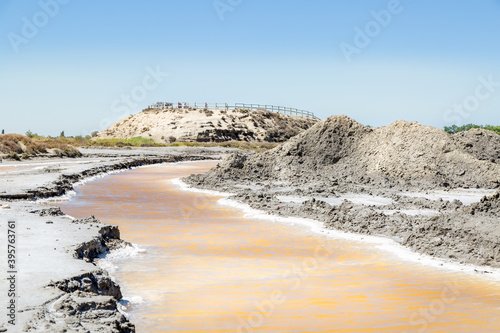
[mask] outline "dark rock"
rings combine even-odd
[[[110,296],[114,297],[116,300],[120,300],[122,296],[120,288],[116,283],[112,281],[107,272],[100,270],[97,271],[84,273],[84,274],[61,281],[55,282],[49,285],[50,286],[55,287],[67,293],[73,293],[77,291],[81,291],[87,293],[92,293],[97,295]]]
[[[34,210],[29,213],[38,214],[43,217],[46,216],[63,216],[65,215],[61,210],[59,207],[51,207],[53,208],[48,208],[40,210]]]

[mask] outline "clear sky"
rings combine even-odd
[[[157,101],[252,103],[281,105],[313,111],[321,118],[337,114],[345,114],[366,125],[383,126],[400,119],[441,127],[454,124],[475,123],[500,125],[500,0],[303,0],[71,0],[2,0],[0,6],[0,130],[23,133],[28,130],[47,135],[57,135],[63,130],[69,135],[87,134],[94,130],[99,130],[126,115],[139,112],[146,106]]]

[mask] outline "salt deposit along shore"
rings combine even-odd
[[[127,149],[105,148],[81,149],[84,157],[73,159],[50,158],[46,159],[31,159],[23,162],[5,160],[0,165],[0,242],[0,252],[2,276],[0,283],[1,299],[5,302],[0,313],[0,332],[61,332],[68,330],[75,332],[135,332],[134,324],[128,321],[126,314],[120,312],[118,304],[122,296],[119,285],[104,271],[100,269],[93,263],[94,259],[112,249],[129,245],[120,238],[120,233],[117,227],[102,224],[89,213],[89,219],[75,220],[58,209],[43,205],[43,198],[47,198],[71,194],[74,184],[109,173],[150,164],[193,160],[218,159],[235,150],[214,148],[177,148],[141,148]],[[6,244],[12,245],[8,250]]]

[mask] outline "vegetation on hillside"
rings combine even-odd
[[[447,127],[446,125],[444,128],[445,131],[449,133],[454,134],[460,132],[467,131],[474,128],[478,128],[492,131],[498,134],[500,134],[500,126],[484,125],[469,124],[461,126],[454,125]]]
[[[41,155],[49,155],[61,157],[78,157],[82,154],[75,148],[66,143],[54,139],[39,137],[31,137],[18,134],[0,134],[0,154],[2,154],[9,158],[18,160]]]
[[[224,142],[176,142],[166,145],[172,147],[184,146],[193,147],[215,147],[234,148],[251,151],[260,152],[272,149],[278,145],[278,143],[262,142],[256,142],[234,141],[228,141]]]
[[[135,137],[130,139],[98,139],[90,140],[85,144],[74,143],[75,145],[82,146],[93,146],[116,147],[215,147],[236,148],[244,150],[249,150],[258,152],[271,149],[277,146],[277,144],[265,142],[258,143],[237,141],[230,141],[215,143],[217,142],[172,142],[168,144],[164,143],[158,143],[153,140],[140,137]]]

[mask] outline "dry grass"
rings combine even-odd
[[[75,144],[81,146],[92,146],[115,147],[165,147],[165,144],[158,143],[153,140],[140,137],[136,137],[129,139],[98,139],[90,140],[84,144]]]
[[[66,143],[53,139],[36,136],[31,138],[20,134],[2,134],[0,137],[0,153],[5,155],[6,157],[18,160],[22,158],[28,158],[43,155],[52,155],[62,157],[78,157],[82,154],[75,148]]]

